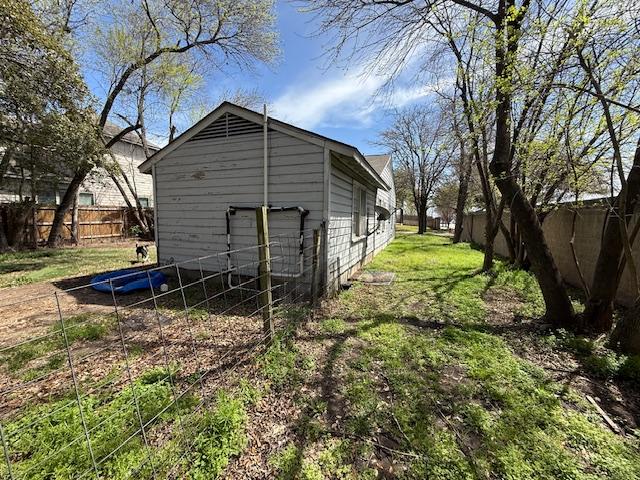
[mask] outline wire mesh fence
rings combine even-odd
[[[219,391],[233,383],[237,372],[259,352],[271,335],[260,320],[266,308],[272,309],[275,328],[282,327],[291,311],[307,304],[319,276],[318,257],[319,231],[308,230],[271,237],[266,243],[164,265],[103,281],[111,293],[99,293],[90,285],[78,286],[0,306],[2,342],[0,346],[0,435],[4,460],[0,467],[0,478],[182,478],[191,461],[190,453],[208,422],[202,422],[210,408],[220,402]],[[160,272],[166,279],[162,285],[126,295],[117,294],[118,287],[140,272],[150,280]],[[265,304],[264,276],[270,276],[270,304]],[[269,269],[260,255],[261,249],[270,251]]]

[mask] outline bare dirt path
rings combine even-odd
[[[0,348],[15,344],[45,333],[52,326],[59,320],[58,303],[63,316],[67,318],[83,313],[110,313],[114,311],[113,301],[110,295],[93,290],[89,285],[91,275],[58,281],[38,283],[0,290]],[[128,302],[133,300],[134,296],[129,296]]]

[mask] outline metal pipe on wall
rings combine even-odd
[[[304,271],[304,238],[305,218],[309,215],[309,211],[300,206],[284,207],[273,207],[269,206],[269,212],[275,212],[298,211],[300,215],[298,243],[299,241],[298,258],[298,267],[299,271],[296,273],[285,273],[283,272],[274,274],[274,276],[282,278],[297,278],[303,275]],[[231,217],[238,211],[254,211],[256,207],[238,206],[229,206],[225,212],[226,226],[227,250],[227,281],[229,286],[232,286],[232,273],[234,269],[231,259]]]

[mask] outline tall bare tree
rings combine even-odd
[[[156,2],[138,0],[133,2],[98,2],[99,15],[93,16],[101,22],[90,26],[98,54],[109,51],[112,56],[105,71],[97,70],[96,74],[105,75],[106,91],[98,116],[97,125],[101,131],[110,117],[122,106],[120,102],[128,91],[135,89],[142,71],[152,69],[166,58],[172,58],[178,63],[196,58],[203,59],[202,64],[210,66],[209,73],[230,64],[242,67],[250,67],[254,62],[269,61],[277,54],[277,36],[274,29],[273,0],[240,0],[232,2],[225,0],[196,0],[186,4],[179,0]],[[78,166],[56,211],[48,243],[52,247],[58,242],[64,216],[70,207],[82,183],[94,166],[87,162]],[[140,129],[140,124],[128,126],[115,136],[104,141],[107,148],[118,142],[125,134]]]
[[[399,1],[379,2],[375,0],[351,0],[338,2],[334,0],[307,0],[310,9],[323,17],[322,29],[337,35],[334,53],[339,54],[348,48],[370,58],[396,59],[396,66],[405,62],[423,45],[431,33],[437,35],[432,26],[437,14],[449,11],[450,18],[464,18],[464,12],[472,12],[480,16],[489,33],[482,41],[488,42],[493,54],[492,82],[494,94],[495,135],[489,170],[501,195],[501,202],[506,204],[522,233],[522,238],[545,300],[547,317],[555,324],[575,328],[575,314],[561,275],[547,245],[543,230],[534,208],[526,197],[514,173],[511,152],[513,144],[512,106],[519,79],[516,74],[519,49],[532,19],[549,14],[555,15],[559,12],[542,2],[534,5],[530,0],[497,0]]]
[[[418,233],[424,233],[427,228],[427,211],[435,189],[444,176],[446,170],[450,163],[450,156],[452,152],[452,144],[450,136],[446,135],[444,118],[442,113],[437,107],[414,106],[395,112],[391,127],[381,132],[378,144],[390,150],[398,169],[407,173],[412,190],[412,196],[418,218]]]

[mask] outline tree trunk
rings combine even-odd
[[[576,327],[574,311],[561,275],[546,243],[543,230],[539,222],[535,211],[523,194],[519,186],[510,176],[500,175],[497,165],[494,174],[497,186],[505,197],[509,199],[511,206],[511,213],[516,221],[533,270],[540,286],[545,302],[547,319],[557,326],[567,326]]]
[[[140,202],[138,197],[137,192],[131,183],[127,176],[125,172],[121,172],[121,175],[125,182],[134,199],[135,203],[135,209],[134,216],[136,220],[141,228],[145,237],[149,235],[150,231],[150,228],[146,218],[144,210]],[[126,194],[122,194],[126,197]]]
[[[115,174],[109,174],[112,180],[120,192],[127,206],[132,212],[137,225],[141,228],[144,236],[148,236],[150,232],[144,213],[140,204],[139,200],[135,194],[133,194],[136,201],[136,207],[133,206],[125,191]]]
[[[0,251],[3,251],[8,249],[8,242],[7,237],[5,232],[4,217],[4,210],[2,206],[0,204]]]
[[[515,248],[512,241],[509,231],[501,218],[499,220],[499,226],[498,224],[499,229],[502,233],[506,243],[509,254],[509,262],[513,264],[515,260],[516,256]]]
[[[417,212],[418,214],[418,234],[422,234],[425,233],[425,223],[424,218],[421,212]]]
[[[37,206],[34,201],[31,214],[32,219],[31,220],[31,226],[32,246],[35,250],[38,247],[39,235],[37,220],[38,215],[37,214],[38,211]]]
[[[27,228],[31,225],[29,219],[32,215],[34,203],[31,199],[25,201],[12,203],[8,213],[9,237],[7,240],[9,245],[15,248],[21,248],[25,246],[25,239],[27,232]]]
[[[458,243],[461,239],[463,229],[464,213],[468,195],[469,182],[471,173],[472,162],[470,158],[463,166],[464,170],[460,175],[458,192],[456,204],[454,234],[453,239],[453,243]]]
[[[72,210],[72,217],[71,230],[72,240],[75,245],[79,245],[79,230],[78,219],[79,197],[77,194],[74,198]]]
[[[496,100],[496,117],[495,148],[489,168],[496,184],[506,202],[510,207],[510,211],[517,224],[545,301],[547,319],[558,327],[576,328],[574,311],[561,275],[546,243],[543,231],[535,210],[512,175],[510,159],[511,141],[511,91],[509,85],[497,89]],[[507,19],[507,9],[500,11],[502,22],[499,23],[496,41],[495,76],[498,81],[511,78],[513,74],[510,63],[517,50],[517,43],[519,39],[518,19]]]
[[[67,188],[59,206],[57,207],[52,224],[49,236],[47,242],[47,246],[52,248],[58,246],[62,237],[62,231],[64,224],[64,217],[73,204],[74,198],[78,196],[79,189],[82,183],[88,174],[88,171],[81,169],[75,173],[75,174]]]
[[[595,333],[601,333],[609,331],[613,324],[613,305],[619,284],[618,268],[623,256],[623,240],[621,236],[620,221],[620,195],[626,193],[626,209],[628,213],[625,223],[629,224],[631,217],[637,206],[640,193],[640,145],[635,152],[633,165],[627,177],[626,192],[620,192],[605,220],[605,226],[601,245],[590,289],[590,295],[586,303],[583,319],[585,328]]]
[[[427,229],[427,209],[425,205],[420,204],[417,205],[418,227],[418,234],[424,234]]]
[[[609,346],[623,353],[631,355],[640,354],[640,302],[636,302],[636,304],[625,312],[617,323],[615,328],[611,335]]]
[[[494,222],[493,215],[490,209],[486,210],[485,217],[485,243],[483,249],[484,253],[484,257],[482,271],[485,272],[490,271],[493,265],[494,255],[494,241],[495,237],[493,234],[493,228]]]

